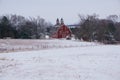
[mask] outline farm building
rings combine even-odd
[[[52,38],[70,38],[72,34],[72,33],[69,27],[67,27],[64,23],[63,19],[62,18],[60,23],[58,18],[56,21],[55,29],[56,29],[52,36]]]

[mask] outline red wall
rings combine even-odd
[[[54,39],[55,38],[66,38],[67,36],[71,36],[72,32],[71,34],[71,31],[67,26],[63,25],[59,28],[58,29],[57,31],[54,36],[53,34]]]

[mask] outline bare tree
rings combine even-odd
[[[109,20],[113,21],[114,23],[117,22],[118,22],[118,20],[119,16],[117,15],[110,15],[106,18]]]

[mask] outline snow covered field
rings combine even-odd
[[[75,41],[59,40],[50,40],[52,41],[47,40],[44,42],[52,43],[52,45],[56,46],[56,44],[59,44],[59,46],[64,46],[59,48],[50,48],[43,50],[17,52],[1,53],[0,54],[0,80],[120,80],[120,45],[100,45],[94,43],[80,42]],[[65,47],[65,46],[69,46],[67,47]]]
[[[94,43],[82,42],[79,44],[78,45],[78,41],[64,40],[50,39],[52,40],[41,40],[37,39],[39,40],[34,39],[36,40],[32,39],[0,39],[0,52],[12,52],[21,51],[36,50],[50,49],[57,48],[61,48],[76,47],[85,46],[98,45]]]

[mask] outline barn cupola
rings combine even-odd
[[[61,25],[64,25],[64,21],[62,17],[61,20]]]
[[[57,17],[56,24],[56,25],[60,25],[59,19]]]

